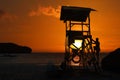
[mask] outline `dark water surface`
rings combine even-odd
[[[16,54],[6,55],[0,54],[0,63],[10,63],[8,64],[12,63],[10,64],[19,63],[32,63],[44,65],[45,64],[52,63],[58,65],[63,61],[64,57],[64,53],[34,53],[30,54]],[[108,54],[101,53],[100,59],[101,59],[107,55]]]
[[[50,63],[59,64],[61,64],[59,63],[63,60],[64,54],[62,53],[33,53],[31,54],[18,54],[4,55],[0,54],[0,63],[12,63],[10,64],[19,63],[32,63],[35,64],[33,63],[37,64],[41,64],[42,65]]]
[[[58,65],[63,61],[64,55],[63,53],[39,53],[41,54],[37,53],[33,53],[35,54],[20,54],[4,55],[0,54],[0,80],[114,80],[119,79],[120,74],[113,74],[104,72],[100,73],[88,72],[78,72],[74,74],[73,72],[56,71],[56,67],[52,66],[54,65]],[[101,54],[101,59],[107,55],[105,54]]]

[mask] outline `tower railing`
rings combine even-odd
[[[94,46],[95,48],[95,40],[92,39],[90,22],[90,13],[91,11],[95,11],[94,9],[81,7],[66,6],[62,6],[61,11],[60,21],[61,20],[63,20],[65,24],[66,29],[65,44],[65,53],[64,62],[66,65],[67,66],[74,66],[74,64],[79,64],[76,66],[83,66],[81,67],[86,68],[94,67],[96,70],[98,66],[98,61],[99,61],[97,57],[96,56],[97,53],[100,54],[97,52],[96,54],[96,52]],[[79,28],[76,29],[72,29],[76,26]]]

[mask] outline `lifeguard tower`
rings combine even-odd
[[[88,68],[94,67],[94,69],[97,69],[99,59],[98,61],[98,59],[96,54],[97,54],[95,50],[94,51],[95,42],[92,38],[91,32],[90,19],[90,12],[92,11],[96,11],[96,10],[89,8],[82,7],[66,6],[62,6],[61,11],[60,21],[61,20],[63,20],[65,24],[66,29],[65,44],[65,48],[64,65],[65,65],[64,68],[66,69],[70,67],[70,66],[74,67],[72,66],[79,66],[85,69],[90,69]]]

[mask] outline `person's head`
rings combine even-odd
[[[96,38],[96,41],[99,41],[99,38]]]

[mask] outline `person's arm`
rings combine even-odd
[[[95,44],[96,44],[96,41],[92,39],[92,43]]]

